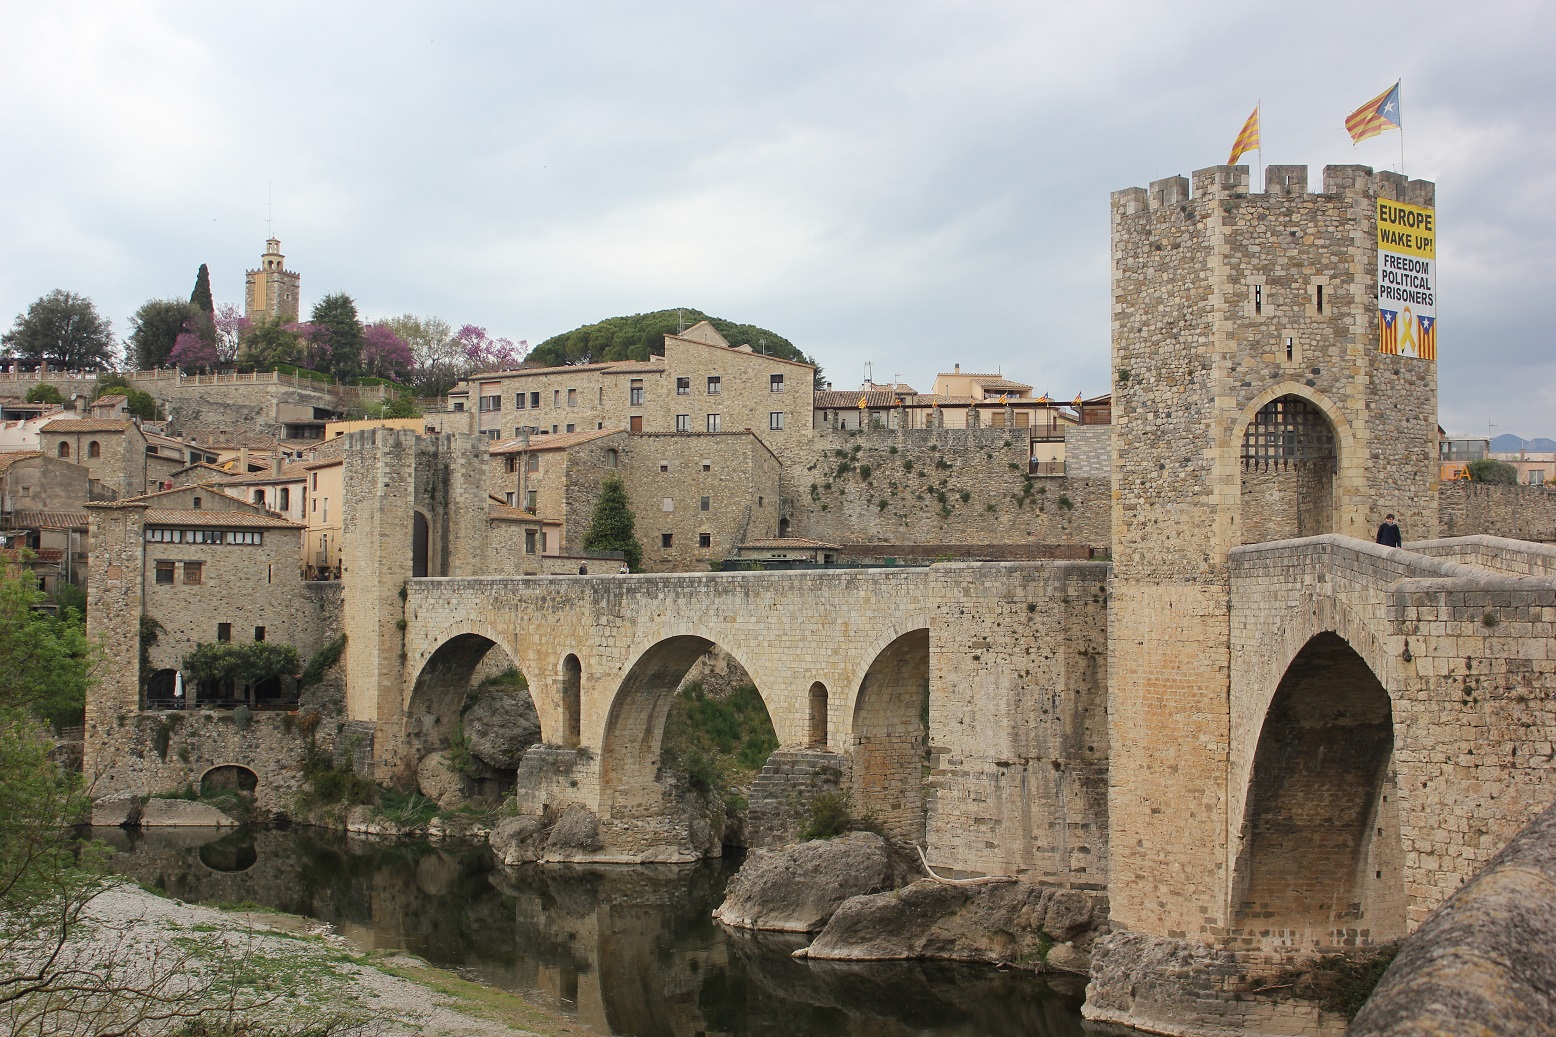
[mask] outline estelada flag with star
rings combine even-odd
[[[1401,128],[1400,105],[1400,83],[1396,82],[1393,86],[1349,115],[1344,123],[1355,144],[1393,128]]]
[[[1246,121],[1244,125],[1232,147],[1231,154],[1227,164],[1234,165],[1241,156],[1250,151],[1261,149],[1260,136],[1260,106],[1256,106]]]

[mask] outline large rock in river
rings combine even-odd
[[[1079,891],[1049,889],[1018,881],[952,885],[926,878],[900,889],[852,899],[841,905],[805,954],[812,959],[865,961],[911,959],[935,959],[1012,964],[1086,974],[1089,967],[1089,953],[1097,928],[1105,926],[1106,904],[1099,896]]]
[[[469,741],[471,752],[484,763],[501,770],[515,770],[526,749],[540,741],[540,725],[536,709],[528,693],[485,689],[462,718],[463,730]]]
[[[713,915],[726,925],[772,931],[809,932],[821,929],[842,903],[851,897],[892,889],[897,871],[886,839],[871,832],[854,832],[833,839],[808,841],[778,850],[753,852],[728,885],[724,902]]]
[[[465,803],[464,778],[443,751],[428,753],[419,763],[417,770],[417,785],[421,795],[434,802],[443,810],[453,809]]]

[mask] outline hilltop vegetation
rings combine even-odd
[[[784,337],[766,329],[710,316],[696,309],[682,308],[608,318],[549,338],[533,348],[528,357],[531,364],[544,366],[647,359],[651,353],[662,353],[663,336],[707,319],[732,345],[750,344],[754,350],[782,358],[807,363],[814,362]]]

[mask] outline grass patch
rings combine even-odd
[[[384,817],[402,827],[421,827],[429,823],[438,811],[437,804],[416,792],[406,793],[386,789],[380,791],[377,812]]]
[[[448,998],[453,1002],[450,1007],[462,1013],[548,1037],[597,1037],[596,1033],[584,1026],[564,1020],[512,993],[471,982],[449,972],[426,965],[411,965],[381,961],[368,961],[367,965],[384,973],[422,986]]]

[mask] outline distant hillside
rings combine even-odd
[[[1548,438],[1540,437],[1529,440],[1510,434],[1503,434],[1495,437],[1491,440],[1491,450],[1495,453],[1513,453],[1522,450],[1533,452],[1556,452],[1556,442]]]
[[[766,329],[710,316],[694,309],[682,308],[609,318],[550,337],[532,349],[527,358],[528,363],[546,366],[627,360],[646,360],[650,354],[663,354],[663,336],[706,319],[733,345],[750,344],[754,350],[786,359],[809,363],[814,362],[784,337]]]

